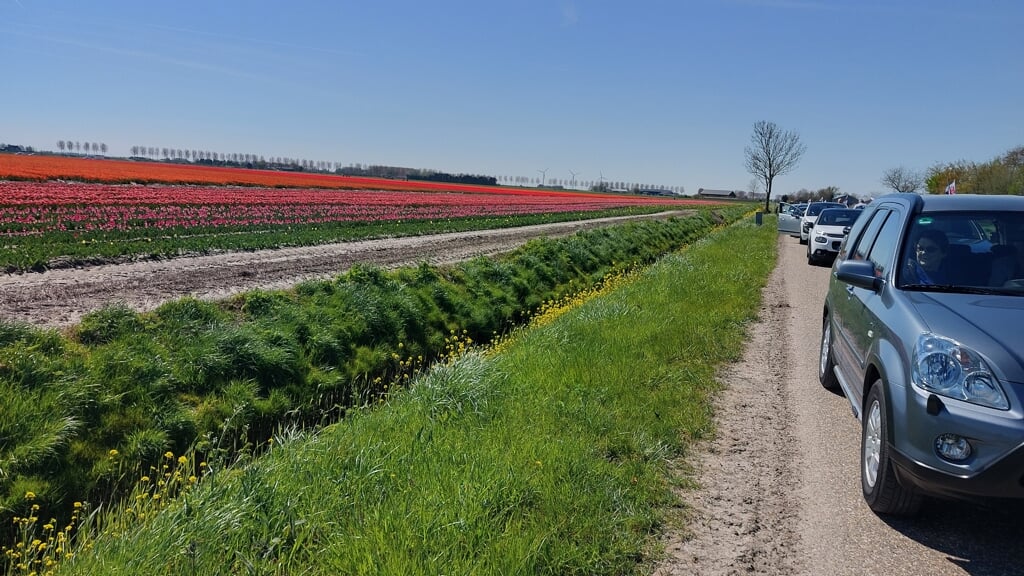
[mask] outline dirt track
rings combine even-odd
[[[678,492],[687,506],[680,512],[688,518],[689,531],[668,533],[664,541],[668,557],[654,571],[659,576],[677,575],[722,576],[732,575],[855,576],[872,573],[889,576],[945,575],[1004,576],[1024,574],[1022,506],[985,507],[959,502],[929,501],[919,517],[911,519],[882,517],[872,513],[862,499],[859,474],[860,426],[844,396],[825,391],[816,379],[821,316],[830,269],[806,264],[806,248],[785,234],[778,239],[779,262],[762,294],[763,299],[758,322],[752,326],[743,358],[719,374],[724,387],[716,402],[717,436],[685,459],[695,469],[680,471],[699,484],[699,489]]]
[[[312,278],[332,276],[360,263],[396,267],[424,262],[437,265],[509,251],[533,238],[564,236],[583,230],[643,218],[663,218],[687,215],[693,211],[671,211],[652,215],[617,217],[512,228],[411,237],[381,239],[296,248],[258,251],[49,271],[42,273],[0,275],[0,317],[48,327],[64,327],[77,323],[82,316],[107,304],[120,302],[139,310],[151,310],[166,301],[189,295],[204,299],[220,299],[254,288],[284,288]]]

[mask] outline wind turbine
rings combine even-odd
[[[572,176],[571,183],[571,187],[575,189],[575,179],[578,174],[578,173],[571,170],[569,170],[569,171]]]
[[[541,184],[542,188],[545,185],[546,173],[548,169],[539,170],[539,168],[537,171],[542,174],[542,180]]]

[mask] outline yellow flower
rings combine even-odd
[[[185,465],[187,462],[187,457],[183,455],[184,456],[180,456],[177,461],[179,465]]]
[[[25,495],[25,499],[30,500],[31,500],[35,499],[36,495],[34,492],[28,491],[27,491]]]
[[[112,457],[116,457],[119,453],[118,450],[114,449],[111,449],[109,452],[109,457],[114,458]]]
[[[140,480],[142,482],[146,483],[150,482],[150,477],[148,476],[142,476]]]
[[[164,457],[169,460],[174,458],[174,454],[170,451],[169,451],[164,454]]]

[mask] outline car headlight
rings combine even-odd
[[[936,394],[980,405],[1003,410],[1009,409],[1009,402],[998,380],[981,357],[971,349],[952,340],[925,332],[919,337],[915,346],[912,361],[912,381],[916,386]]]
[[[822,244],[826,244],[828,241],[827,237],[821,234],[814,236],[814,242]]]

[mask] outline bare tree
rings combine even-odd
[[[897,168],[892,168],[885,171],[880,181],[884,185],[899,193],[913,193],[923,188],[924,184],[924,176],[920,173],[901,166]]]
[[[773,181],[777,176],[785,174],[792,170],[798,163],[806,149],[795,132],[783,131],[773,122],[759,121],[754,124],[754,131],[751,138],[751,145],[745,148],[745,165],[749,173],[758,178],[766,185],[765,212],[769,212]]]

